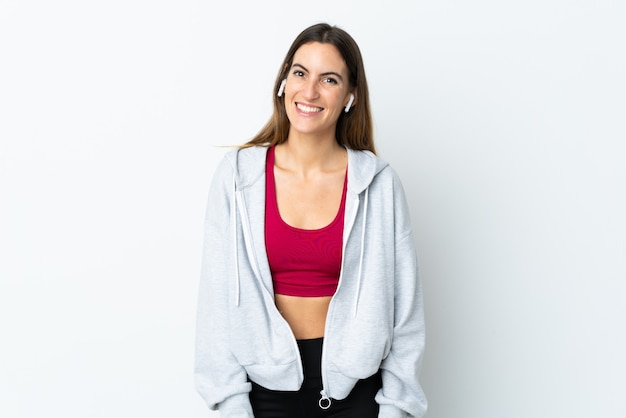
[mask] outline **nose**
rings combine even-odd
[[[305,85],[303,89],[303,93],[304,97],[308,100],[313,100],[318,98],[319,96],[319,89],[318,91],[319,86],[317,80],[316,80],[312,78],[308,80],[307,80]]]

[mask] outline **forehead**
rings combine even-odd
[[[297,64],[303,65],[310,71],[318,71],[323,72],[332,71],[344,74],[347,74],[347,67],[345,62],[339,51],[334,45],[327,43],[312,42],[304,44],[298,48],[294,56],[292,65]]]

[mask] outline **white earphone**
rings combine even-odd
[[[345,113],[348,113],[354,101],[355,97],[353,93],[351,93],[350,96],[349,102],[347,104],[345,108]]]
[[[278,92],[277,96],[280,97],[281,97],[284,91],[287,79],[283,79],[278,90]]]

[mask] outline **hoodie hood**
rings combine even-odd
[[[256,183],[259,179],[264,178],[265,163],[267,147],[251,147],[233,150],[226,155],[226,158],[230,163],[235,173],[235,181],[237,190],[242,190]],[[348,191],[358,195],[366,189],[376,175],[389,164],[368,151],[358,151],[347,149],[348,155]]]

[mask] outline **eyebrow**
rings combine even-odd
[[[339,73],[332,71],[328,72],[326,72],[321,74],[321,76],[324,76],[333,75],[340,79],[343,83],[343,78]],[[310,72],[307,68],[300,64],[296,63],[295,62],[292,66],[292,68],[296,67],[300,67],[302,69],[307,72]]]

